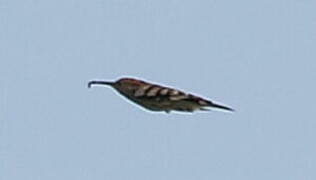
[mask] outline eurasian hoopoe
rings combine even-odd
[[[162,86],[131,78],[123,78],[113,82],[95,80],[97,81],[90,81],[88,84],[89,89],[93,85],[108,85],[112,87],[125,97],[137,104],[149,110],[154,111],[164,111],[168,113],[171,111],[177,111],[192,112],[196,110],[210,110],[205,107],[217,108],[230,111],[234,111],[233,109],[222,105],[216,104],[211,101],[202,98],[194,95],[185,93],[181,91],[171,88]]]

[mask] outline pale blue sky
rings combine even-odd
[[[197,0],[193,1],[173,0],[32,0],[0,0],[0,180],[106,180],[176,180],[210,180],[312,180],[316,179],[316,120],[315,116],[316,42],[316,0],[267,0],[263,1],[243,0]],[[174,87],[229,105],[237,110],[235,114],[219,112],[197,113],[192,115],[178,114],[151,113],[131,104],[109,88],[99,88],[87,89],[87,82],[92,79],[114,80],[124,76],[132,76]]]

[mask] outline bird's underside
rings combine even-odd
[[[130,100],[149,110],[154,111],[164,111],[168,113],[171,111],[177,111],[192,112],[196,110],[208,110],[204,108],[199,106],[197,103],[188,99],[177,100],[175,101],[169,99],[171,98],[165,97],[157,97],[153,98],[143,97],[135,98],[129,97]]]
[[[213,102],[194,95],[185,93],[181,91],[171,88],[149,83],[139,80],[128,78],[124,78],[115,82],[97,81],[90,81],[88,85],[89,87],[94,84],[98,84],[109,85],[116,89],[119,93],[135,103],[149,110],[154,111],[164,111],[168,113],[171,111],[192,112],[199,110],[210,110],[207,108],[216,108],[225,110],[230,111],[234,111],[231,108],[217,104],[213,103]]]

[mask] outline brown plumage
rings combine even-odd
[[[149,110],[154,111],[164,111],[168,113],[172,111],[192,112],[196,110],[210,110],[206,107],[222,109],[229,111],[234,111],[233,109],[226,106],[221,105],[213,103],[213,102],[194,95],[185,93],[181,91],[171,88],[159,85],[146,82],[141,80],[130,78],[122,78],[114,82],[103,81],[95,80],[88,83],[89,88],[93,85],[107,85],[112,87],[125,97],[137,104]]]

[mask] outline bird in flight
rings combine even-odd
[[[215,108],[224,110],[229,111],[234,111],[232,108],[212,102],[212,101],[187,93],[185,93],[179,90],[164,86],[155,84],[132,78],[122,78],[114,82],[98,80],[93,80],[88,83],[88,88],[92,87],[92,85],[105,85],[109,86],[113,88],[126,98],[143,107],[149,110],[154,111],[163,111],[167,113],[171,111],[192,112],[199,110],[204,110],[202,111],[211,110],[207,108]]]

